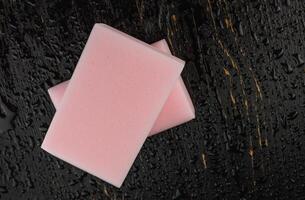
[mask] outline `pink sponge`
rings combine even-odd
[[[157,119],[149,135],[153,135],[168,129],[186,122],[194,118],[195,118],[195,110],[188,92],[183,81],[180,76],[165,104],[162,109],[162,110]],[[55,86],[50,88],[48,91],[52,101],[56,109],[58,108],[62,98],[68,85],[69,81],[65,81]],[[155,47],[159,50],[164,52],[170,54],[170,50],[165,40],[161,40],[151,45]]]
[[[158,51],[153,47],[106,25],[96,24],[91,33],[58,109],[52,121],[41,147],[55,156],[116,186],[120,187],[143,144],[179,77],[184,65],[184,61],[170,55]]]

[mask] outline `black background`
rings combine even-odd
[[[296,1],[284,0],[200,0],[189,1],[123,0],[119,1],[103,0],[63,0],[43,1],[25,0],[1,0],[0,5],[0,97],[1,101],[0,124],[0,199],[7,199],[188,199],[305,199],[305,180],[304,113],[305,101],[304,97],[305,21],[305,5],[303,0]],[[55,110],[46,91],[49,87],[70,78],[91,29],[96,22],[103,22],[149,43],[165,38],[168,42],[173,54],[187,61],[182,75],[195,104],[197,119],[148,139],[142,149],[120,190],[42,151],[40,147]]]

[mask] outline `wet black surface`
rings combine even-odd
[[[305,1],[274,0],[248,1],[237,0],[169,1],[105,1],[73,1],[67,0],[41,1],[1,0],[0,5],[0,199],[175,199],[305,199],[305,152],[304,141],[305,81],[304,76],[305,42]],[[188,61],[182,75],[189,89],[196,108],[197,119],[191,122],[150,138],[146,142],[121,189],[117,189],[102,181],[65,163],[41,150],[40,146],[55,111],[46,92],[49,87],[70,78],[94,22],[104,22],[149,43],[166,38],[174,55]]]

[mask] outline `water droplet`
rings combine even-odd
[[[238,31],[241,36],[245,35],[244,34],[243,27],[241,22],[239,22],[238,25]]]
[[[8,191],[6,186],[0,186],[0,193],[7,193]]]
[[[284,69],[287,74],[291,74],[293,71],[293,69],[290,64],[286,63],[281,63],[281,64],[284,68]]]
[[[288,120],[293,120],[297,118],[298,114],[298,112],[296,111],[292,111],[294,112],[290,112],[287,117]]]
[[[12,128],[12,123],[11,123],[14,117],[15,117],[15,113],[9,109],[7,105],[5,104],[4,103],[0,97],[0,133],[3,132],[4,132]]]
[[[173,199],[179,199],[177,198],[181,197],[181,193],[179,189],[178,188],[172,198]]]
[[[281,58],[284,54],[284,49],[282,48],[280,49],[273,50],[275,51],[273,52],[276,59],[277,59]]]

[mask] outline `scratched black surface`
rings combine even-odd
[[[146,199],[305,199],[305,149],[304,145],[305,133],[304,120],[305,94],[304,64],[305,54],[305,1],[271,0],[245,1],[241,0],[149,1],[113,1],[109,0],[99,1],[55,0],[51,1],[1,0],[0,6],[0,199]],[[94,22],[104,22],[149,43],[166,38],[174,55],[188,61],[182,75],[195,104],[197,118],[191,122],[150,138],[145,143],[121,189],[116,188],[51,156],[39,148],[55,111],[46,92],[49,87],[70,78]]]

